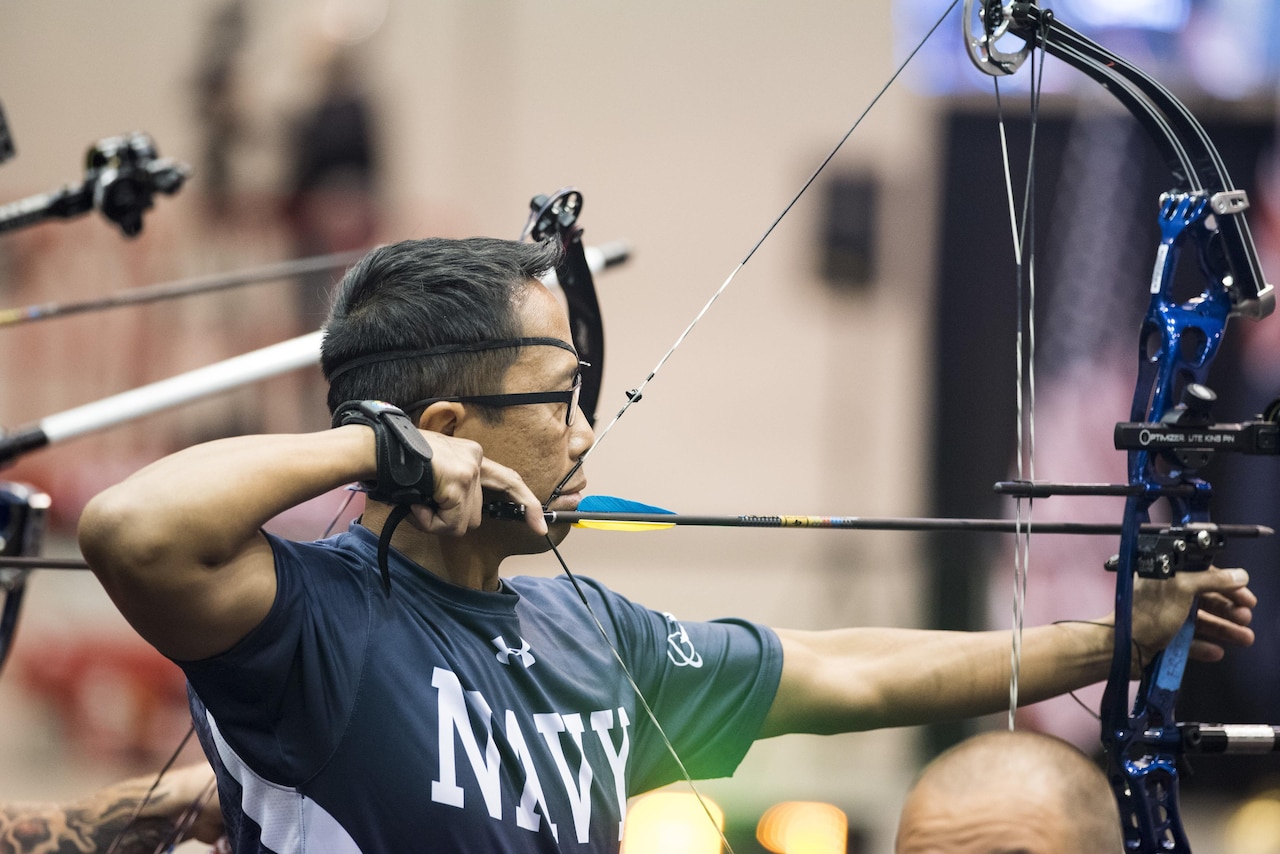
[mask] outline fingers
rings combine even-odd
[[[1248,646],[1254,642],[1254,633],[1249,627],[1253,618],[1253,609],[1257,602],[1257,596],[1247,587],[1248,573],[1242,569],[1223,569],[1212,567],[1203,573],[1195,573],[1201,578],[1193,578],[1199,589],[1196,635],[1196,639],[1221,645]]]
[[[1176,577],[1190,583],[1195,593],[1215,592],[1234,597],[1242,597],[1239,604],[1256,605],[1256,598],[1247,588],[1248,574],[1245,570],[1237,568],[1226,569],[1215,567],[1211,567],[1203,572],[1181,573]]]
[[[1225,657],[1225,649],[1220,645],[1198,640],[1193,640],[1189,647],[1188,655],[1191,660],[1206,663],[1212,663],[1220,661]]]
[[[480,525],[483,514],[483,498],[481,484],[481,470],[484,460],[482,448],[473,441],[433,433],[428,437],[432,450],[432,464],[435,490],[433,496],[437,507],[415,506],[413,510],[416,521],[426,531],[433,534],[460,535]]]
[[[193,823],[186,832],[184,838],[193,838],[203,842],[212,842],[225,833],[212,769],[207,763],[201,762],[191,765],[174,769],[164,775],[161,782],[165,788],[156,799],[157,806],[168,805],[163,808],[173,811],[171,816],[175,821],[194,804],[200,804],[200,808]]]
[[[1189,574],[1199,593],[1195,637],[1189,650],[1190,657],[1196,661],[1212,662],[1223,659],[1226,646],[1250,646],[1256,638],[1250,626],[1258,597],[1247,587],[1248,573],[1241,569],[1223,569],[1212,567],[1204,573]]]
[[[1210,644],[1222,648],[1229,646],[1248,647],[1256,640],[1253,630],[1247,627],[1209,615],[1200,615],[1197,621],[1194,643]]]
[[[1249,628],[1257,598],[1247,586],[1248,574],[1243,570],[1211,567],[1203,572],[1183,572],[1170,579],[1136,579],[1134,590],[1133,632],[1135,641],[1141,648],[1153,651],[1162,649],[1168,644],[1185,621],[1192,601],[1198,601],[1195,637],[1189,651],[1191,657],[1202,662],[1222,659],[1227,646],[1250,646],[1254,641],[1254,632]]]
[[[548,529],[543,513],[541,501],[514,470],[485,458],[481,470],[481,483],[484,488],[504,492],[516,503],[524,506],[526,522],[532,531],[540,535],[547,535]]]
[[[1208,613],[1246,627],[1251,624],[1253,616],[1253,604],[1256,604],[1256,599],[1247,588],[1243,591],[1250,594],[1246,605],[1235,599],[1218,593],[1206,593],[1201,595],[1199,602],[1201,613]]]
[[[484,518],[485,490],[500,492],[525,508],[525,520],[535,534],[545,535],[548,529],[542,514],[541,502],[516,471],[486,458],[477,442],[430,432],[428,439],[433,451],[432,465],[435,483],[435,508],[419,505],[413,507],[414,519],[427,533],[459,536],[479,526]]]

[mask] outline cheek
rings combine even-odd
[[[566,466],[567,455],[565,451],[566,444],[562,422],[555,430],[544,430],[540,433],[529,432],[528,436],[526,476],[526,481],[539,497],[545,500],[567,471]],[[538,482],[531,482],[530,478]]]
[[[526,483],[544,501],[565,473],[567,434],[563,420],[550,418],[544,413],[517,413],[513,410],[509,412],[501,424],[487,425],[487,429],[477,429],[474,434],[464,436],[479,442],[485,450],[486,456],[516,471]]]

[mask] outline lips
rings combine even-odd
[[[563,489],[560,493],[549,505],[549,509],[564,510],[568,511],[576,509],[583,496],[582,494],[586,487],[586,481],[584,480],[575,485]]]

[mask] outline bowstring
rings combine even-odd
[[[736,278],[740,272],[838,154],[854,132],[925,44],[962,0],[953,0],[900,63],[881,87],[778,215],[773,220],[675,340],[639,385],[627,392],[625,402],[553,491],[552,500],[556,497],[630,408],[641,399],[646,388]]]
[[[153,854],[163,854],[163,852],[172,852],[178,844],[182,842],[195,824],[203,811],[217,792],[217,781],[215,777],[208,782],[175,823],[168,837],[158,845]]]
[[[910,51],[782,210],[773,220],[657,362],[640,384],[626,393],[626,401],[552,491],[543,510],[555,499],[631,407],[641,399],[645,390],[764,243],[815,182],[844,146],[853,133],[927,42],[959,4],[961,0],[953,0]],[[706,801],[695,784],[692,777],[616,647],[611,640],[574,575],[553,541],[548,537],[552,552],[574,588],[628,682],[704,813],[708,816],[728,854],[733,854],[733,849]]]
[[[698,788],[654,711],[618,650],[609,637],[606,629],[596,614],[578,580],[567,564],[550,535],[546,537],[550,548],[609,649],[650,722],[655,728],[660,738],[701,808],[715,829],[727,854],[734,854],[733,849],[710,806]]]
[[[637,387],[628,392],[626,401],[553,491],[551,501],[585,463],[589,455],[594,451],[632,405],[640,400],[645,389],[760,248],[833,160],[865,118],[960,2],[953,0],[900,63],[835,145],[725,279]],[[728,854],[733,854],[733,849],[704,797],[698,790],[683,761],[658,720],[656,715],[606,631],[556,545],[548,539],[552,551],[619,665],[626,679],[701,807],[714,826]],[[194,724],[160,771],[132,817],[109,848],[107,854],[114,853],[163,778],[194,733]],[[325,529],[325,536],[330,533],[352,499],[349,495]],[[211,793],[201,795],[188,811],[194,815],[198,803],[207,800]],[[1009,173],[1006,155],[1006,179]],[[1004,131],[1001,124],[1002,146]]]
[[[1020,222],[1015,202],[1008,144],[998,77],[993,78],[1002,163],[1014,253],[1017,318],[1015,337],[1016,478],[1020,481],[1035,482],[1035,340],[1036,320],[1035,241],[1035,153],[1045,51],[1040,50],[1038,71],[1034,57],[1030,65],[1030,126],[1022,209]],[[1016,496],[1015,500],[1014,575],[1011,630],[1009,706],[1007,720],[1008,730],[1015,730],[1018,702],[1027,584],[1029,574],[1033,499]]]

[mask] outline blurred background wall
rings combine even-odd
[[[625,239],[634,251],[626,266],[597,276],[608,344],[601,418],[613,412],[771,223],[943,9],[943,2],[644,3],[292,0],[253,4],[224,0],[0,3],[0,94],[18,156],[0,168],[0,204],[81,179],[85,149],[104,136],[146,130],[164,155],[191,164],[193,174],[179,194],[159,197],[139,237],[129,240],[96,214],[0,236],[0,304],[80,300],[153,283],[417,236],[518,236],[532,196],[572,184],[583,192],[586,243]],[[945,212],[1006,230],[1002,182],[990,179],[967,209],[943,206],[950,174],[998,164],[990,86],[965,60],[954,15],[910,74],[882,99],[815,185],[777,229],[590,462],[591,489],[692,512],[923,515],[936,510],[938,428],[1012,433],[1013,413],[937,411],[937,288],[954,260],[941,254]],[[34,577],[22,633],[0,689],[0,797],[61,797],[159,764],[182,735],[181,681],[142,650],[87,574],[43,572]],[[572,567],[648,604],[690,619],[731,615],[792,627],[936,624],[935,546],[913,535],[688,530],[639,536],[577,531],[565,551]],[[318,328],[335,274],[0,330],[0,424],[12,426]],[[5,475],[45,488],[55,500],[45,553],[74,555],[74,522],[86,498],[152,459],[193,442],[238,432],[312,430],[327,427],[318,372],[308,370],[29,455]],[[821,739],[789,737],[757,745],[735,778],[704,787],[742,825],[779,800],[828,800],[844,809],[864,851],[887,851],[900,798],[933,741],[898,730]],[[1230,13],[1264,34],[1259,60],[1232,64],[1234,30],[1210,42],[1226,3],[1145,3],[1147,19],[1098,22],[1123,47],[1176,70],[1178,91],[1234,118],[1245,112],[1268,128],[1274,94],[1274,16],[1267,4],[1237,3]],[[1103,109],[1066,75],[1051,80],[1047,111],[1070,117]],[[278,523],[287,534],[317,536],[336,508],[331,500]],[[998,303],[1012,300],[1012,286],[980,265],[958,274]],[[1003,562],[1000,544],[966,546],[978,600],[986,562]],[[1012,329],[954,345],[1012,354]],[[956,115],[979,115],[988,135],[956,136]],[[552,560],[529,558],[512,571],[555,574]],[[1008,472],[983,472],[982,491]],[[1083,615],[1106,611],[1106,591]]]

